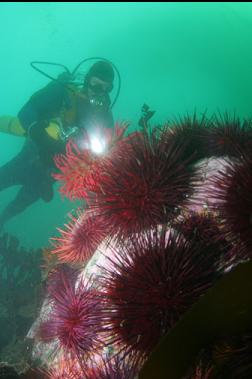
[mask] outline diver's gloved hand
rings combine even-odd
[[[65,153],[65,145],[64,141],[60,140],[56,140],[49,136],[46,130],[48,123],[44,122],[39,122],[30,127],[29,132],[30,137],[37,146],[39,154],[41,161],[45,166],[50,167],[54,166],[54,162],[53,159],[56,154]]]

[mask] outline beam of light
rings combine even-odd
[[[95,136],[92,136],[90,139],[90,147],[93,152],[98,155],[104,153],[105,149],[105,144],[103,140],[102,139]]]

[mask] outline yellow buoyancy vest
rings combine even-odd
[[[18,118],[17,117],[9,116],[0,116],[0,132],[11,134],[17,136],[21,136],[25,137],[27,136],[27,132],[26,131],[22,126]],[[55,120],[51,120],[47,128],[45,129],[49,136],[55,140],[59,140],[60,138],[60,128],[59,123]]]

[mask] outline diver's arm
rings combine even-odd
[[[58,82],[51,82],[45,87],[35,93],[21,109],[18,114],[18,118],[26,132],[29,136],[29,129],[33,127],[36,123],[38,128],[44,129],[47,125],[47,121],[59,113],[63,103],[66,96],[66,88],[62,83]]]
[[[41,160],[47,165],[52,165],[53,161],[53,156],[64,148],[62,141],[51,138],[48,134],[46,129],[49,125],[50,119],[58,115],[66,97],[66,87],[58,82],[53,82],[33,95],[20,111],[18,115],[20,121],[26,133],[27,137],[31,139],[37,146]]]

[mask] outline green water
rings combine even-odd
[[[114,120],[130,120],[133,126],[138,122],[141,106],[145,102],[157,111],[152,123],[165,121],[173,117],[197,110],[199,114],[206,111],[210,114],[217,111],[235,112],[242,117],[252,117],[252,3],[79,3],[0,3],[0,38],[1,60],[0,81],[1,85],[0,98],[0,113],[15,115],[33,92],[47,84],[48,80],[30,67],[30,61],[35,60],[53,61],[62,63],[73,69],[80,60],[93,56],[100,56],[111,60],[119,69],[122,79],[121,93],[114,109]],[[66,213],[73,208],[74,204],[64,200],[56,193],[54,200],[50,203],[38,202],[7,224],[5,230],[17,236],[25,246],[39,247],[47,244],[48,238],[55,234],[56,228],[66,222]],[[5,163],[19,151],[23,142],[22,138],[1,134],[0,164]],[[0,211],[15,194],[18,188],[12,188],[0,193]]]

